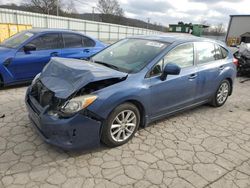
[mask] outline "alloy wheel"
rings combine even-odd
[[[137,124],[137,120],[136,115],[132,110],[123,110],[125,111],[121,111],[114,119],[111,126],[110,131],[112,139],[117,142],[122,142],[128,139],[134,132]]]
[[[218,90],[217,95],[217,100],[218,104],[223,104],[226,100],[228,96],[229,92],[229,87],[228,83],[224,82],[225,83],[222,83]]]

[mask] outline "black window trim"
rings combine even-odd
[[[145,77],[146,78],[150,78],[159,77],[160,75],[161,74],[155,75],[150,76],[150,73],[153,69],[159,62],[163,60],[163,64],[165,63],[164,60],[165,56],[167,56],[167,54],[175,49],[180,46],[184,45],[189,44],[191,43],[193,46],[193,64],[192,66],[188,66],[180,69],[185,69],[193,67],[195,67],[196,63],[196,55],[195,46],[193,41],[189,42],[184,42],[177,45],[172,48],[161,57],[160,60],[155,63],[146,74]],[[165,66],[166,65],[163,65],[163,70]]]

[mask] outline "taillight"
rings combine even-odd
[[[239,63],[238,59],[234,58],[233,57],[233,62],[237,67]]]

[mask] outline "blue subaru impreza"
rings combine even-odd
[[[98,52],[103,49],[105,45],[99,41],[82,34],[76,32],[64,30],[46,29],[33,29],[31,30],[23,31],[11,37],[0,44],[0,87],[2,86],[24,82],[32,80],[38,73],[42,71],[43,67],[49,62],[51,58],[56,56],[61,57],[74,58],[81,59],[85,59]]]
[[[92,57],[89,62],[81,60],[57,58],[53,58],[33,81],[26,94],[26,102],[30,118],[41,136],[46,142],[65,149],[90,148],[98,145],[102,142],[111,147],[119,146],[127,142],[132,138],[139,127],[145,127],[151,122],[180,111],[200,105],[208,103],[216,107],[221,107],[232,93],[234,79],[236,75],[236,63],[232,55],[226,46],[219,42],[187,35],[177,35],[149,36],[135,37],[124,39],[110,46]]]

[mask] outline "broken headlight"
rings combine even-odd
[[[61,108],[60,111],[66,114],[73,114],[80,111],[81,110],[87,107],[94,102],[97,98],[97,96],[95,95],[83,95],[85,96],[81,96],[73,98],[70,100],[66,102],[65,103]]]

